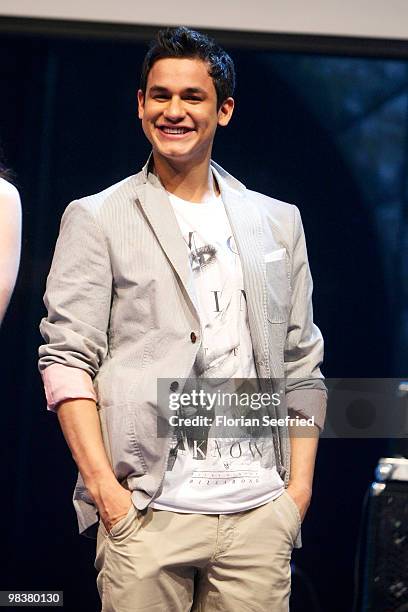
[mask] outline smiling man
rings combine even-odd
[[[230,71],[229,82],[220,82],[217,90],[213,79],[210,75],[208,62],[198,57],[163,57],[159,55],[146,75],[146,63],[142,78],[141,88],[138,93],[139,117],[142,121],[143,130],[152,145],[155,171],[167,191],[190,202],[202,202],[205,197],[214,192],[219,193],[218,185],[210,169],[211,150],[217,126],[225,126],[229,123],[234,107],[234,101],[231,95],[234,83],[234,72],[232,63],[224,67]]]
[[[55,411],[80,472],[73,498],[81,533],[97,532],[97,583],[104,611],[245,611],[288,610],[290,587],[290,560],[293,546],[300,546],[300,527],[310,502],[318,433],[324,423],[326,392],[319,368],[323,354],[323,339],[312,319],[312,287],[301,220],[297,208],[249,190],[210,159],[216,128],[227,126],[234,111],[234,67],[230,56],[205,35],[182,27],[160,30],[144,61],[137,105],[144,132],[152,146],[152,154],[142,171],[97,194],[70,203],[64,214],[45,296],[48,315],[40,324],[45,344],[40,347],[40,366],[49,408]],[[238,425],[233,431],[215,431],[205,402],[196,402],[195,383],[215,379],[256,391],[269,391],[272,398],[262,436],[255,437],[247,411],[230,410]],[[180,407],[167,436],[157,435],[158,416],[162,415],[157,382],[165,379],[173,404],[190,388],[191,402]],[[307,417],[313,424],[306,437],[289,423],[288,416]],[[213,414],[219,418],[219,395]]]

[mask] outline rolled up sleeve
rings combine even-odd
[[[284,353],[284,361],[286,381],[286,398],[287,408],[307,418],[314,417],[315,424],[323,430],[326,411],[327,393],[320,367],[323,359],[324,347],[322,335],[320,331],[313,321],[312,293],[313,285],[308,261],[305,237],[299,210],[294,206],[294,242],[291,277],[291,307]]]
[[[92,214],[80,200],[70,204],[64,213],[45,292],[44,301],[48,314],[41,322],[40,331],[45,343],[39,347],[39,369],[43,379],[49,409],[55,410],[60,402],[66,399],[83,398],[96,399],[92,381],[106,356],[108,347],[107,332],[109,322],[112,286],[112,275],[109,254],[105,237]]]

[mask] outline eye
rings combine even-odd
[[[197,272],[201,269],[205,268],[206,266],[210,265],[216,261],[216,248],[211,245],[207,245],[198,248],[190,252],[190,258],[193,272]]]

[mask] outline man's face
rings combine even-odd
[[[145,135],[152,145],[154,153],[161,156],[174,163],[188,163],[209,160],[216,128],[227,125],[233,112],[234,102],[232,98],[227,98],[217,112],[217,97],[213,79],[209,76],[207,63],[199,59],[175,58],[166,58],[155,61],[148,75],[145,97],[141,90],[138,91],[138,112]]]

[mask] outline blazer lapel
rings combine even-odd
[[[228,174],[219,166],[212,161],[212,168],[220,188],[223,201],[235,239],[241,262],[247,305],[250,329],[255,357],[258,364],[269,370],[268,345],[268,337],[266,325],[267,299],[266,282],[266,266],[264,256],[263,233],[259,214],[254,206],[249,206],[245,197],[245,187]],[[234,185],[228,184],[230,180]]]
[[[262,390],[271,393],[275,387],[273,379],[277,377],[274,367],[269,358],[269,340],[267,324],[267,290],[265,252],[261,219],[258,211],[255,206],[248,205],[245,196],[245,187],[228,174],[220,167],[212,161],[212,167],[220,188],[223,201],[240,256],[247,302],[249,325],[256,364]],[[284,473],[281,445],[277,428],[272,428],[276,466],[283,479]],[[270,417],[277,418],[276,408],[271,404],[269,408]],[[284,440],[283,445],[288,442]]]
[[[189,263],[188,250],[183,238],[175,215],[166,192],[158,179],[153,173],[149,173],[146,182],[139,186],[137,190],[140,204],[162,248],[179,278],[187,296],[196,312],[197,319],[198,317],[198,307],[194,289],[192,273]],[[147,169],[145,165],[144,171],[147,173]]]

